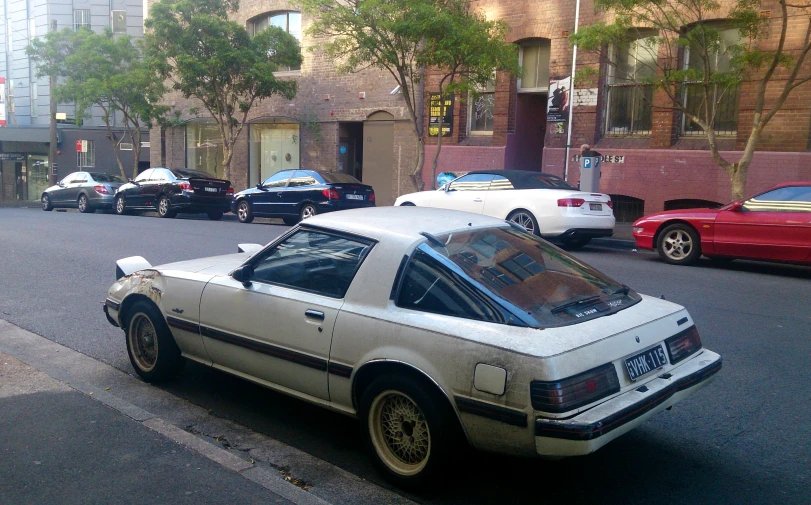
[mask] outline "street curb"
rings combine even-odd
[[[81,378],[82,373],[86,372],[87,360],[91,360],[91,367],[105,367],[106,377],[93,377],[101,380],[134,381],[140,387],[148,388],[152,387],[127,374],[106,364],[0,319],[0,351],[79,392],[138,422],[155,432],[205,457],[230,471],[238,474],[269,491],[298,505],[332,505],[337,502],[327,501],[285,479],[276,468],[242,458],[233,452],[185,430],[126,400],[109,392],[110,388],[92,384]],[[416,505],[416,503],[341,469],[324,462],[331,467],[333,476],[350,482],[356,480],[376,488],[372,491],[387,503],[402,505]],[[290,453],[298,450],[270,437],[259,435],[274,441],[275,445],[285,447]]]
[[[624,239],[614,238],[595,238],[591,240],[589,246],[595,246],[616,249],[622,249],[631,250],[636,248],[636,244],[635,240]]]

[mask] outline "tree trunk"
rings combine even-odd
[[[442,145],[443,131],[442,131],[444,123],[444,98],[441,97],[440,100],[442,104],[440,107],[440,111],[439,126],[436,149],[432,165],[431,189],[436,189],[436,181],[438,162]]]
[[[415,191],[422,191],[424,188],[424,184],[422,180],[422,168],[424,163],[425,151],[425,144],[424,140],[421,136],[417,136],[417,147],[416,145],[417,153],[414,171],[410,175],[410,179]]]

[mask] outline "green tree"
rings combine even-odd
[[[149,18],[145,21],[146,32],[145,39],[149,64],[155,69],[159,77],[168,81],[170,86],[185,97],[199,100],[217,125],[223,144],[223,169],[225,178],[230,179],[234,145],[246,122],[250,110],[257,101],[277,94],[291,100],[296,94],[296,81],[277,79],[274,74],[278,70],[299,65],[301,61],[300,47],[296,39],[278,27],[270,27],[251,38],[245,27],[228,19],[228,15],[238,9],[238,0],[162,0],[152,5]]]
[[[665,103],[653,102],[653,107],[678,111],[702,130],[708,141],[711,157],[730,177],[733,200],[744,196],[749,167],[764,129],[785,103],[791,92],[811,78],[803,73],[805,59],[811,49],[811,4],[806,0],[775,0],[768,3],[778,8],[778,16],[773,23],[763,14],[761,0],[744,0],[725,2],[714,0],[595,0],[595,9],[609,14],[610,23],[600,22],[583,28],[570,38],[580,49],[605,55],[609,48],[635,47],[636,51],[628,51],[634,65],[651,67],[638,78],[626,71],[621,72],[629,84],[651,85],[668,99]],[[740,159],[732,162],[719,152],[717,124],[728,101],[735,100],[742,84],[753,90],[755,98],[751,129]],[[789,24],[804,23],[806,28],[789,42]],[[607,57],[610,64],[617,65],[617,61]]]
[[[425,37],[424,50],[421,55],[420,65],[433,69],[439,73],[438,91],[441,98],[452,92],[466,100],[468,93],[474,94],[494,80],[496,71],[507,71],[512,75],[519,75],[518,47],[505,41],[510,28],[506,22],[487,20],[484,15],[471,9],[468,0],[454,0],[446,3],[438,9],[430,30]],[[432,165],[431,180],[435,185],[437,167],[442,144],[442,129],[445,112],[445,100],[441,99],[440,104],[437,146]]]
[[[38,63],[38,75],[49,75],[52,71],[59,77],[52,95],[58,103],[74,103],[76,120],[88,117],[94,107],[98,107],[107,130],[121,175],[126,177],[120,149],[122,142],[129,139],[133,147],[133,177],[138,173],[138,162],[140,158],[142,132],[148,128],[155,115],[161,113],[162,107],[155,105],[165,91],[161,82],[154,79],[154,73],[144,65],[140,48],[129,36],[114,36],[109,28],[100,34],[87,30],[74,31],[67,29],[60,32],[50,32],[43,38],[33,40],[28,49],[32,59]],[[126,135],[119,138],[114,131],[115,116],[120,116]]]

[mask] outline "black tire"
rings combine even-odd
[[[219,221],[222,220],[224,212],[222,211],[208,211],[207,213],[209,220]]]
[[[159,217],[164,218],[173,218],[177,216],[177,211],[171,209],[171,202],[168,196],[163,195],[159,197],[158,202],[156,208]]]
[[[90,206],[88,199],[86,195],[83,194],[78,197],[77,204],[78,208],[81,213],[92,213],[96,210]]]
[[[254,219],[251,203],[247,199],[243,199],[238,202],[236,207],[238,220],[242,223],[251,223]]]
[[[455,414],[445,398],[432,388],[406,375],[384,375],[373,380],[363,393],[360,406],[361,433],[366,447],[379,470],[389,482],[406,489],[419,489],[434,483],[441,472],[446,471],[456,452],[461,446],[461,429]]]
[[[289,226],[293,226],[299,222],[299,219],[296,217],[283,217],[282,219],[285,224]]]
[[[302,221],[310,217],[315,216],[318,212],[315,206],[311,203],[304,203],[301,208],[299,215],[299,219]]]
[[[119,215],[123,215],[127,213],[126,198],[122,195],[115,197],[114,208],[115,213]]]
[[[564,239],[561,239],[561,243],[564,249],[572,251],[581,249],[587,245],[591,241],[591,237],[568,237]]]
[[[417,206],[414,203],[410,202],[404,202],[399,206]]]
[[[43,211],[49,211],[53,210],[53,206],[50,199],[49,195],[47,193],[43,193],[41,200],[41,206]]]
[[[534,215],[530,212],[524,209],[518,209],[508,214],[507,220],[517,224],[525,228],[529,233],[540,236],[539,225]]]
[[[667,263],[677,265],[689,265],[693,264],[700,258],[701,254],[700,238],[695,229],[689,225],[681,223],[677,223],[668,226],[660,233],[657,242],[657,250],[660,257]]]
[[[126,315],[127,322],[125,331],[127,351],[132,365],[138,375],[146,382],[157,382],[169,379],[177,375],[181,371],[184,364],[184,359],[161,313],[153,303],[144,300],[134,303]]]

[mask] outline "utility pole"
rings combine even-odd
[[[49,96],[50,100],[49,111],[49,161],[50,167],[48,167],[49,173],[49,181],[50,185],[55,185],[57,181],[56,167],[57,167],[56,159],[57,153],[57,122],[56,118],[57,108],[57,104],[54,97],[54,93],[56,82],[56,77],[52,72],[49,76]],[[53,65],[53,59],[50,64]]]

